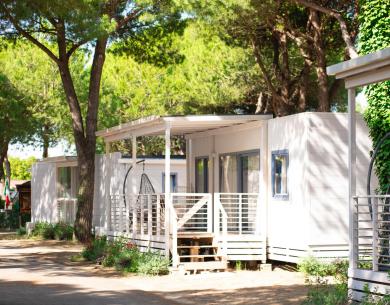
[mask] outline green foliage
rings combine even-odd
[[[344,305],[348,304],[348,286],[344,283],[345,284],[329,285],[321,285],[315,286],[310,288],[307,298],[302,303],[302,305]]]
[[[164,258],[159,255],[155,253],[149,252],[145,252],[147,253],[140,253],[137,272],[140,274],[157,276],[158,275],[165,275],[169,273],[169,268],[170,262],[168,259]]]
[[[4,212],[0,213],[0,228],[11,229],[17,229],[19,226],[19,206],[17,202],[15,205],[14,203],[11,210],[5,210]]]
[[[67,224],[63,223],[56,223],[54,227],[54,235],[55,239],[60,240],[72,240],[74,231],[73,227]]]
[[[135,245],[130,242],[126,242],[125,239],[119,239],[109,242],[106,237],[100,237],[93,240],[91,244],[82,251],[82,257],[90,261],[97,262],[101,262],[104,267],[115,267],[116,269],[125,273],[136,273],[148,275],[161,275],[168,274],[169,260],[164,258],[157,254],[152,252],[141,252]]]
[[[103,237],[96,238],[92,240],[91,244],[84,248],[82,252],[82,256],[87,260],[96,262],[96,260],[102,258],[106,252],[107,243],[107,239],[104,235]]]
[[[365,0],[361,8],[359,36],[359,51],[362,55],[370,53],[390,46],[390,0]],[[365,92],[368,102],[368,107],[365,114],[365,119],[368,125],[374,148],[380,140],[386,133],[390,131],[390,81],[385,81],[380,83],[371,85],[366,88]],[[377,161],[375,165],[376,173],[379,179],[381,193],[385,193],[388,189],[390,184],[390,141],[388,138],[382,146],[377,156]]]
[[[322,283],[325,277],[329,277],[329,276],[333,277],[340,283],[347,283],[348,277],[347,273],[348,271],[348,260],[337,260],[330,262],[322,262],[317,259],[313,257],[308,257],[303,260],[298,266],[299,271],[303,273],[307,276],[315,277],[317,283]]]
[[[30,180],[31,178],[31,169],[32,165],[36,162],[36,158],[32,157],[26,158],[28,159],[23,159],[15,157],[9,157],[10,164],[11,168],[11,179],[18,180]]]
[[[31,236],[40,237],[40,238],[49,239],[54,240],[52,239],[63,240],[72,240],[73,236],[73,227],[67,224],[61,223],[53,224],[45,222],[37,222],[34,227],[34,228],[31,233]]]
[[[40,237],[46,239],[54,239],[54,225],[50,223],[46,222],[37,222],[34,227],[34,228],[31,233],[32,236]]]
[[[21,227],[17,229],[16,232],[17,235],[22,236],[27,234],[26,228],[25,227]]]

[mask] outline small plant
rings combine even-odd
[[[138,268],[137,272],[141,274],[147,275],[151,275],[155,276],[160,275],[165,275],[169,273],[169,267],[170,261],[167,259],[155,253],[149,252],[145,252],[147,253],[142,253],[139,257]]]
[[[67,224],[63,223],[57,223],[54,227],[54,235],[55,239],[60,240],[72,240],[73,238],[73,231],[74,233],[73,227]]]
[[[104,235],[103,237],[97,238],[92,241],[90,245],[89,245],[85,248],[84,249],[81,254],[86,260],[95,262],[99,259],[103,258],[106,252],[107,243],[107,239]]]
[[[241,271],[243,269],[242,266],[242,262],[240,261],[236,261],[235,267],[236,271]]]
[[[141,254],[137,248],[133,248],[135,249],[123,249],[115,259],[115,265],[116,269],[121,271],[128,272],[138,272],[141,255]]]
[[[20,227],[20,228],[16,230],[16,234],[20,236],[23,236],[27,234],[26,228],[24,227]]]
[[[313,287],[309,290],[308,295],[305,301],[303,301],[302,305],[344,305],[348,304],[348,288],[347,284],[339,284],[335,285],[318,285]]]
[[[32,236],[41,237],[45,239],[54,239],[54,225],[46,222],[38,222],[37,224],[36,222],[34,229],[33,229],[31,234]]]
[[[307,281],[311,282],[310,281],[309,277],[314,277],[314,283],[321,284],[327,284],[327,277],[332,277],[339,283],[346,283],[348,279],[347,273],[348,271],[348,261],[344,260],[336,260],[332,262],[322,262],[317,259],[313,257],[308,257],[301,262],[298,266],[299,271],[305,274]]]

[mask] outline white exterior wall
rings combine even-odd
[[[213,135],[207,135],[207,133],[201,136],[195,135],[190,138],[192,150],[189,155],[191,156],[188,160],[190,163],[190,187],[191,191],[195,191],[195,159],[201,157],[209,157],[209,192],[219,192],[219,155],[223,154],[259,150],[261,159],[264,150],[261,150],[263,143],[262,140],[266,141],[262,135],[262,131],[266,126],[261,127],[259,126],[245,129],[242,125],[243,130],[236,131],[231,127],[225,128],[220,130],[220,133]],[[260,166],[262,169],[262,160]],[[226,129],[226,133],[222,131]],[[212,183],[214,180],[214,186]]]
[[[269,165],[268,174],[268,241],[269,255],[271,259],[294,261],[293,257],[298,256],[300,252],[305,251],[309,233],[308,200],[307,173],[306,164],[308,164],[308,157],[306,148],[307,142],[307,122],[304,115],[293,115],[288,117],[276,118],[268,121],[268,161]],[[288,199],[279,199],[273,198],[271,181],[272,161],[271,151],[288,150],[289,157],[288,174]]]
[[[310,166],[308,170],[308,183],[310,195],[310,229],[309,244],[312,248],[319,244],[338,245],[344,245],[347,251],[348,237],[348,148],[348,129],[347,114],[312,113],[308,118],[309,126],[308,150]],[[356,139],[357,147],[357,176],[363,178],[357,180],[357,194],[364,194],[366,190],[366,180],[370,159],[371,141],[368,134],[368,129],[362,117],[358,114],[357,119]],[[373,180],[373,190],[377,181]]]
[[[107,211],[110,194],[122,195],[123,181],[130,164],[120,163],[121,153],[112,153],[108,155],[97,155],[95,159],[95,181],[94,196],[93,219],[93,226],[107,228]],[[32,168],[32,200],[31,204],[32,214],[32,222],[45,221],[53,223],[58,221],[57,200],[57,167],[77,166],[77,161],[71,161],[49,162],[44,161],[35,163]],[[154,186],[156,193],[162,193],[162,175],[164,172],[164,159],[146,159],[145,166],[145,171]],[[173,160],[171,166],[171,173],[177,173],[177,180],[179,191],[186,189],[186,160]],[[140,179],[142,172],[142,164],[138,164],[135,171],[131,171],[127,181],[126,194],[138,194],[140,183]]]
[[[31,220],[33,223],[38,222],[57,222],[57,206],[56,201],[57,197],[56,186],[56,167],[54,163],[49,163],[37,162],[32,167],[31,194]]]

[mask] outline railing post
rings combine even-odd
[[[173,205],[173,195],[171,194],[167,194],[165,195],[169,197],[168,202],[170,203],[168,204],[170,213],[171,224],[172,242],[172,265],[175,269],[178,266],[179,262],[178,254],[177,249],[177,221],[178,221]]]
[[[161,224],[161,220],[160,215],[161,217],[160,204],[160,194],[157,194],[156,197],[156,235],[159,239],[161,233],[159,232],[161,232],[160,228]]]
[[[212,198],[211,194],[207,194],[207,227],[207,231],[208,233],[212,233],[213,231],[213,213]]]
[[[239,233],[241,236],[242,232],[242,194],[238,194],[239,198],[238,196],[239,200],[238,204],[239,206],[238,205],[239,214]]]
[[[148,229],[149,241],[152,237],[152,200],[151,195],[145,195],[147,196],[148,208]]]
[[[144,216],[144,200],[140,200],[140,233],[142,237],[144,234],[144,221],[145,223]]]
[[[137,208],[136,203],[137,203],[134,199],[133,201],[133,196],[131,196],[132,212],[132,222],[133,226],[132,227],[133,239],[135,239],[137,235]]]
[[[123,232],[123,210],[122,205],[123,203],[121,199],[119,202],[119,229],[120,234],[124,233]]]
[[[372,265],[373,271],[378,271],[378,198],[371,198],[374,200],[371,200],[372,204],[372,212],[373,232],[373,246]]]
[[[220,219],[219,202],[219,193],[214,193],[213,199],[214,198],[213,202],[214,206],[214,234],[216,235],[217,239],[219,239],[220,231],[219,222],[220,224]]]
[[[126,234],[128,235],[130,232],[130,220],[129,216],[130,217],[129,213],[130,209],[129,207],[129,203],[127,203],[125,207],[125,211],[126,223]]]

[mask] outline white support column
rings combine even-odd
[[[356,261],[357,254],[355,250],[357,250],[357,246],[353,229],[356,219],[354,211],[354,202],[353,198],[356,194],[356,116],[355,103],[356,95],[355,88],[349,88],[348,91],[348,151],[349,185],[349,243],[350,247],[349,252],[349,256],[350,268],[357,268],[357,259]]]
[[[190,145],[191,141],[190,139],[186,138],[186,149],[185,153],[186,157],[186,188],[185,192],[189,191],[191,188],[190,189],[191,183],[191,173],[190,171],[192,163],[191,154],[191,149]],[[182,190],[178,191],[181,192]]]
[[[131,192],[132,194],[136,194],[138,190],[137,191],[136,180],[136,175],[135,170],[136,172],[137,152],[137,138],[134,134],[132,137],[132,171],[131,175],[132,179],[131,178],[132,183],[131,188]]]

